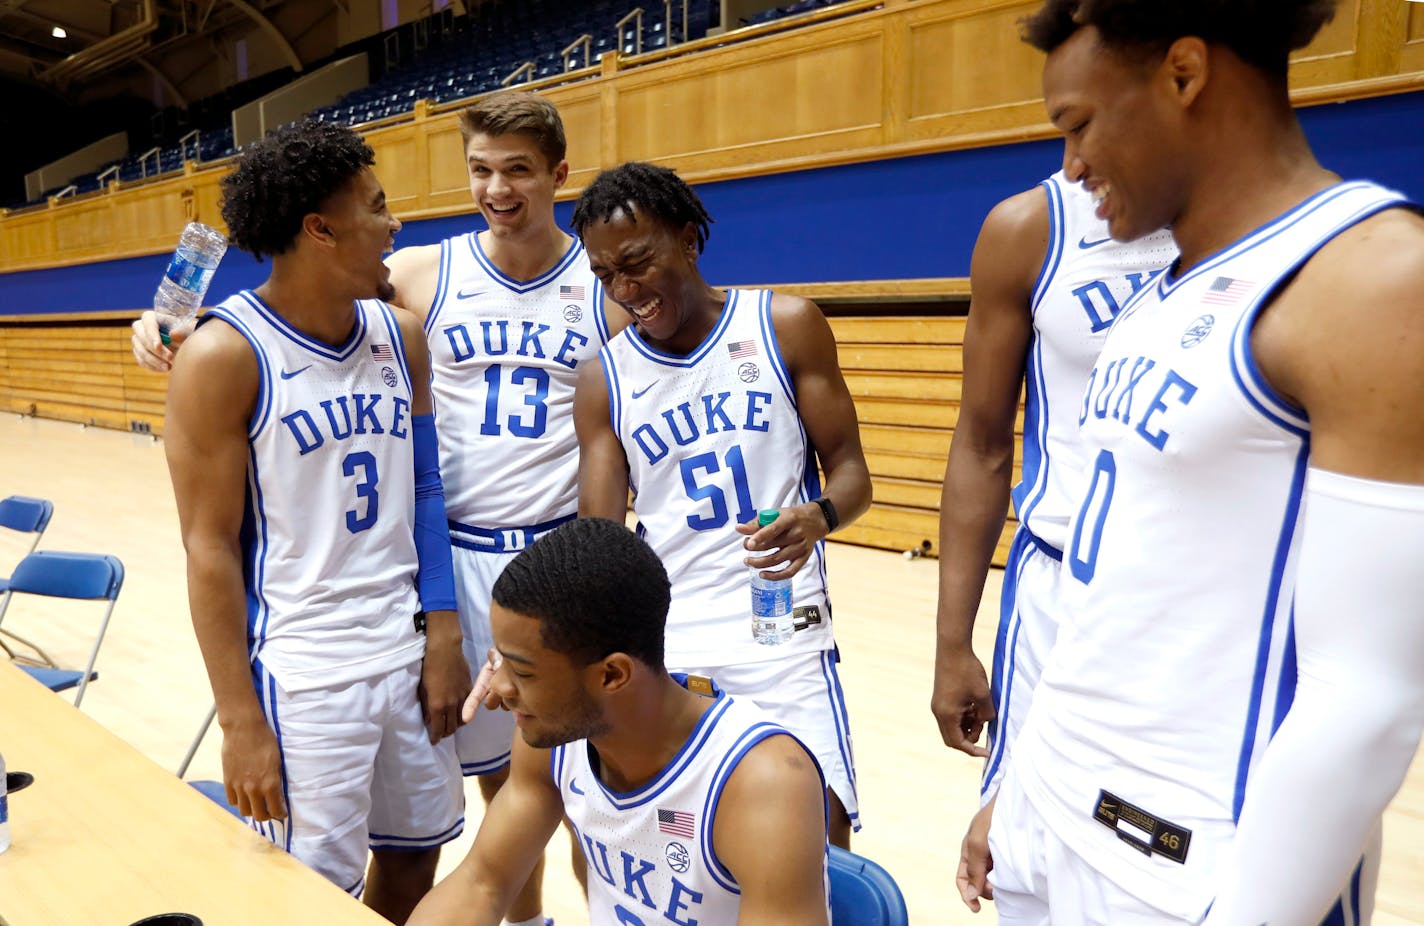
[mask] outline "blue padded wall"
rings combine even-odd
[[[708,280],[727,285],[967,276],[971,251],[982,218],[998,200],[1027,188],[1060,166],[1061,143],[1043,141],[886,160],[705,184],[697,188],[715,222],[702,265]],[[1313,107],[1299,112],[1320,161],[1348,178],[1369,178],[1424,201],[1424,183],[1418,166],[1424,162],[1424,91]],[[147,305],[168,258],[154,256],[0,275],[0,315],[130,309]],[[244,254],[231,250],[215,276],[212,298],[262,282],[268,268]],[[483,224],[475,217],[465,215],[409,223],[397,238],[398,246],[431,243]],[[567,228],[572,202],[557,204],[558,219]]]

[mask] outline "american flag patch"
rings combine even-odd
[[[394,361],[394,355],[393,350],[390,344],[378,344],[374,343],[371,345],[372,359],[376,362],[389,362]]]
[[[749,340],[735,341],[728,343],[728,351],[731,359],[740,359],[757,355],[758,349],[755,341]]]
[[[1226,277],[1218,277],[1211,285],[1202,298],[1202,302],[1220,305],[1230,305],[1236,302],[1251,289],[1254,283]]]
[[[585,299],[585,287],[581,285],[574,286],[566,285],[559,286],[559,295],[561,299],[580,300]]]
[[[694,817],[691,813],[680,811],[672,811],[659,809],[657,813],[660,832],[690,839],[694,837]]]

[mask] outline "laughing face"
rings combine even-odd
[[[551,214],[555,193],[567,180],[568,164],[564,160],[551,167],[532,139],[517,133],[494,136],[481,133],[471,136],[466,145],[466,158],[471,194],[476,205],[496,237],[508,236],[517,237],[523,232],[536,228]]]
[[[1132,59],[1102,46],[1097,29],[1084,26],[1049,55],[1044,67],[1043,87],[1050,120],[1065,136],[1064,170],[1069,181],[1080,182],[1095,197],[1098,218],[1107,220],[1112,237],[1121,241],[1132,240],[1171,224],[1182,208],[1188,178],[1178,154],[1185,139],[1180,96],[1173,91],[1174,79],[1165,62]]]
[[[545,749],[581,739],[593,738],[608,732],[609,726],[590,688],[591,681],[599,672],[598,664],[578,666],[566,654],[546,648],[542,643],[539,620],[525,616],[492,601],[490,615],[492,636],[502,661],[491,682],[492,690],[500,696],[504,706],[514,713],[516,725],[527,745]]]
[[[332,232],[336,247],[336,255],[352,285],[353,298],[378,298],[389,301],[394,295],[389,269],[382,261],[382,256],[393,248],[395,234],[402,228],[401,224],[389,211],[384,190],[373,171],[367,167],[321,205],[321,212]]]
[[[664,345],[681,340],[693,318],[699,295],[707,289],[696,267],[697,251],[696,229],[690,224],[678,231],[631,205],[616,210],[608,221],[595,221],[583,230],[583,239],[592,269],[604,287],[605,293],[630,313],[641,335],[652,343]]]

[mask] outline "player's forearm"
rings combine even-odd
[[[213,692],[220,725],[226,728],[246,722],[265,722],[255,691],[248,649],[245,594],[240,559],[226,551],[199,546],[189,552],[187,569],[190,606],[193,624]]]
[[[1417,566],[1424,554],[1424,486],[1400,486],[1311,471],[1307,485],[1295,605],[1298,681],[1294,702],[1248,784],[1231,863],[1221,866],[1224,880],[1208,923],[1223,926],[1317,922],[1345,884],[1376,821],[1400,785],[1415,754],[1424,725],[1424,621],[1419,620],[1418,602],[1424,595],[1424,578]]]
[[[468,859],[433,887],[420,902],[407,922],[407,926],[499,926],[508,901],[500,898],[497,893],[486,889],[468,869]]]
[[[869,509],[872,499],[872,484],[868,467],[862,454],[857,454],[853,457],[826,467],[826,482],[822,492],[823,497],[830,499],[835,508],[838,519],[838,529],[852,524]]]
[[[955,447],[950,456],[941,498],[939,533],[939,581],[937,615],[937,651],[942,654],[953,649],[969,649],[972,632],[986,577],[1006,520],[1012,471],[1013,448],[1011,443],[1005,448],[986,450],[964,446]]]

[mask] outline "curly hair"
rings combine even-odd
[[[1106,46],[1142,57],[1160,58],[1173,41],[1188,35],[1228,47],[1244,61],[1283,81],[1286,77],[1290,52],[1306,46],[1334,15],[1337,0],[1047,0],[1039,10],[1022,22],[1025,41],[1042,51],[1050,53],[1082,27],[1096,26]]]
[[[343,125],[307,120],[275,130],[242,152],[233,171],[222,180],[221,212],[231,244],[261,260],[264,256],[285,254],[299,234],[304,216],[320,209],[323,203],[365,169],[374,165],[374,153],[358,134]]]
[[[513,612],[540,621],[540,638],[544,647],[564,654],[577,664],[587,665],[617,651],[624,653],[659,671],[664,668],[664,633],[670,601],[670,583],[662,563],[648,544],[620,523],[600,518],[581,518],[564,525],[536,541],[507,565],[492,589],[493,602]]]
[[[566,157],[566,138],[562,120],[555,106],[535,93],[526,91],[506,91],[494,93],[459,111],[458,118],[463,143],[467,146],[474,135],[483,134],[495,137],[510,134],[522,135],[533,141],[552,169]]]
[[[679,230],[691,223],[696,227],[698,252],[702,251],[710,234],[709,224],[715,220],[710,217],[697,194],[673,170],[642,162],[628,162],[600,174],[579,196],[572,218],[573,229],[582,238],[586,229],[596,221],[609,221],[619,209],[631,212],[628,207],[636,206],[639,211],[654,217],[672,229]]]

